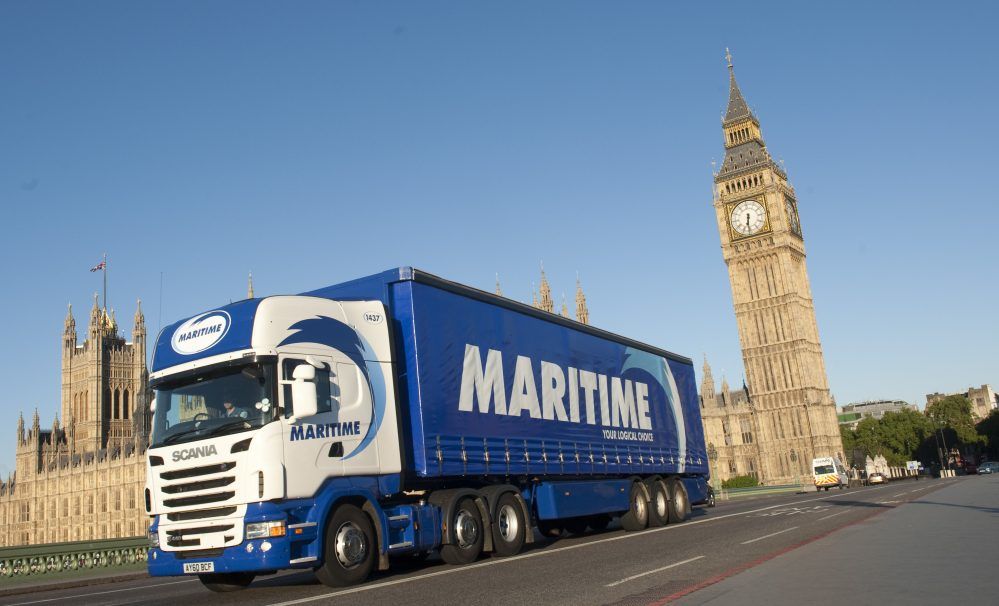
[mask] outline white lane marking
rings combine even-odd
[[[86,598],[92,596],[109,594],[129,591],[142,590],[154,587],[165,586],[196,581],[199,579],[184,579],[184,580],[161,583],[136,587],[81,594],[24,602],[19,602],[8,606],[23,606],[31,604],[36,604],[62,600],[69,600],[79,598]]]
[[[670,525],[635,533],[630,533],[549,550],[539,551],[495,560],[491,560],[430,573],[364,585],[348,589],[273,604],[269,606],[289,606],[327,599],[401,584],[471,570],[488,566],[499,565],[518,561],[524,559],[554,554],[562,552],[621,540],[638,538],[665,531],[687,528],[732,517],[748,515],[780,507],[788,507],[787,502],[748,511],[739,512],[687,522],[681,525]],[[799,501],[789,504],[794,505],[828,499],[855,495],[857,491],[851,491],[830,496],[826,496]],[[863,489],[863,492],[879,490],[884,487]]]
[[[797,525],[796,527],[792,527],[766,535],[757,538],[742,542],[741,544],[744,545],[750,544],[755,542],[775,536],[782,534],[789,531],[797,529]]]
[[[627,577],[623,579],[605,585],[605,587],[613,587],[629,581],[677,567],[706,557],[702,555],[679,562],[652,570]]]
[[[898,493],[900,494],[893,495],[893,498],[902,496],[906,494],[908,494],[908,492],[904,492],[902,493]]]
[[[820,518],[816,521],[820,521],[828,519],[848,512],[852,510],[849,509],[845,509],[845,510]]]

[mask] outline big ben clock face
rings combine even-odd
[[[766,224],[766,211],[763,205],[759,202],[755,200],[747,200],[736,205],[731,214],[730,219],[731,225],[734,231],[743,236],[749,236],[757,234],[761,232]]]

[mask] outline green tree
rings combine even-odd
[[[856,448],[863,451],[866,456],[872,457],[885,454],[885,442],[880,422],[876,419],[872,417],[868,417],[861,420],[856,427],[854,431]]]
[[[926,415],[937,428],[946,428],[951,430],[959,443],[965,445],[979,444],[983,441],[976,430],[971,412],[972,408],[971,403],[964,395],[952,395],[928,404],[926,408]]]
[[[932,435],[933,429],[932,422],[924,415],[912,410],[904,410],[885,413],[879,423],[880,435],[885,448],[883,453],[890,465],[901,466],[907,461],[916,459],[917,452],[925,440]]]

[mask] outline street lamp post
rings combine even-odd
[[[718,452],[713,443],[709,443],[707,452],[709,459],[709,471],[711,478],[711,484],[718,496],[720,496],[720,488],[714,470],[714,465]]]

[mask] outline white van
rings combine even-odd
[[[841,489],[848,487],[849,479],[845,468],[838,459],[831,457],[814,458],[812,463],[813,473],[813,478],[817,491],[824,488],[827,492],[831,487],[837,486]]]

